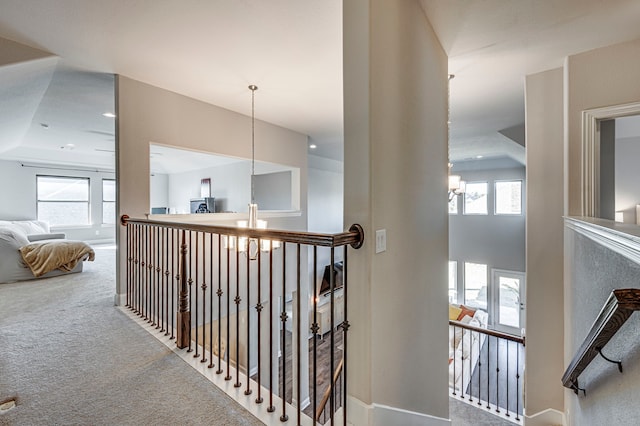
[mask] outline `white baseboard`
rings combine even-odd
[[[116,293],[114,297],[114,305],[117,306],[125,306],[126,304],[126,294],[120,294]]]
[[[556,426],[565,425],[566,421],[564,413],[560,411],[553,409],[548,409],[534,414],[530,416],[525,413],[525,424],[528,426]]]
[[[370,405],[350,396],[348,398],[348,423],[355,425],[380,426],[396,425],[411,426],[438,426],[451,425],[451,420],[429,415],[396,408],[375,403]]]

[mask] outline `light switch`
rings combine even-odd
[[[376,230],[376,253],[380,253],[386,251],[386,229],[382,229],[380,230]]]

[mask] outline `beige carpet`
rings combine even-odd
[[[162,344],[113,306],[114,288],[114,250],[97,246],[95,262],[87,262],[83,273],[26,282],[0,285],[0,404],[6,399],[16,399],[17,406],[0,414],[0,425],[257,425],[262,423],[186,364]]]

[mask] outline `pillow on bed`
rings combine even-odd
[[[14,226],[16,226],[23,230],[24,233],[28,235],[31,234],[44,234],[50,232],[48,223],[43,221],[33,220],[27,220],[23,221],[16,221],[12,222]]]
[[[461,312],[460,313],[458,317],[458,321],[460,321],[464,316],[468,316],[473,318],[477,310],[463,305],[460,305]]]
[[[451,339],[450,343],[453,349],[455,350],[459,344],[460,341],[463,335],[463,331],[465,331],[466,330],[461,327],[456,327],[452,326],[455,330]],[[464,324],[469,324],[472,320],[472,318],[468,316],[464,316],[459,322],[463,323]]]
[[[449,320],[459,320],[459,316],[462,311],[460,308],[453,305],[449,304]]]

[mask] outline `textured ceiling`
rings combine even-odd
[[[0,151],[11,145],[14,156],[25,157],[40,143],[49,148],[42,158],[54,159],[53,149],[63,152],[61,143],[75,143],[75,147],[64,154],[77,159],[85,146],[94,155],[113,156],[108,147],[112,124],[101,115],[106,97],[97,94],[84,98],[71,90],[61,90],[73,75],[73,68],[90,72],[84,78],[85,92],[89,91],[88,80],[94,81],[96,90],[105,87],[110,78],[101,74],[118,73],[248,115],[250,110],[249,84],[257,84],[255,117],[308,135],[317,146],[316,155],[342,158],[342,2],[338,0],[211,0],[168,0],[153,2],[138,0],[83,1],[63,0],[0,0],[0,36],[58,56],[61,60],[43,57],[41,67],[12,75],[0,62],[0,94],[4,97],[16,83],[27,88],[19,110],[0,101],[0,111],[14,114],[0,116]],[[525,150],[506,136],[505,130],[524,123],[524,77],[529,74],[560,66],[567,55],[640,37],[640,0],[420,0],[426,14],[450,59],[449,71],[457,76],[451,81],[451,123],[452,157],[460,159],[499,154],[522,159]],[[84,142],[65,142],[65,136],[43,143],[45,133],[36,127],[50,119],[49,135],[54,135],[56,114],[67,108],[71,119],[85,120],[66,136],[82,134]],[[74,102],[87,101],[85,109],[74,108]],[[38,57],[37,51],[23,53],[25,58]],[[34,111],[34,102],[40,98],[41,107]],[[73,124],[64,121],[58,130]],[[83,152],[86,161],[94,158]]]

